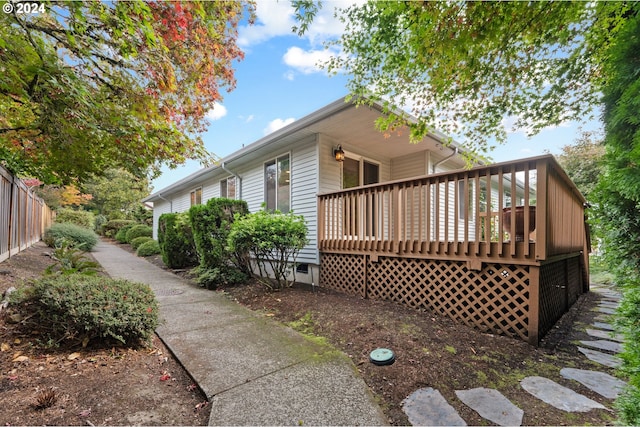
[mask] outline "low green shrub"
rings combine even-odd
[[[72,343],[81,343],[85,346],[92,341],[97,341],[106,346],[112,346],[114,339],[127,346],[136,346],[149,341],[158,323],[158,304],[152,291],[147,285],[100,276],[74,275],[47,277],[37,280],[27,292],[19,292],[20,298],[11,302],[32,314],[31,320],[37,330],[44,332],[49,343],[59,343],[65,341]]]
[[[158,240],[160,247],[164,264],[168,267],[174,269],[189,267],[194,266],[198,264],[198,257],[188,213],[185,212],[181,213],[167,213],[160,215],[158,223]]]
[[[115,220],[110,220],[105,223],[102,228],[104,236],[109,237],[114,237],[119,230],[123,227],[127,225],[135,225],[136,223],[135,221],[131,220],[113,219]]]
[[[639,326],[640,322],[640,279],[636,278],[627,278],[621,301],[616,313],[615,324],[617,330],[623,337],[623,350],[618,356],[623,360],[620,369],[621,373],[629,378],[628,385],[615,402],[621,423],[625,425],[640,425],[640,330]]]
[[[129,244],[131,245],[134,250],[137,250],[141,244],[153,240],[153,238],[151,237],[145,236],[141,236],[139,237],[134,238],[136,239],[131,240]]]
[[[241,217],[237,217],[233,223],[228,238],[228,250],[237,253],[250,253],[255,257],[258,270],[258,274],[264,284],[270,288],[281,288],[292,285],[295,280],[295,264],[298,253],[307,243],[307,228],[303,217],[291,213],[283,214],[277,211],[272,213],[263,210]],[[273,276],[276,282],[270,281],[270,272]],[[292,281],[287,279],[292,272]]]
[[[127,236],[128,231],[136,225],[134,224],[129,224],[120,228],[115,235],[114,239],[121,243],[128,243]]]
[[[94,220],[94,228],[93,228],[95,232],[101,235],[105,234],[104,233],[103,227],[108,222],[107,217],[101,214],[97,215]]]
[[[160,248],[157,240],[150,240],[140,245],[137,250],[137,255],[141,257],[145,257],[160,254]]]
[[[46,244],[51,247],[60,247],[64,241],[70,247],[88,251],[92,250],[98,241],[98,237],[92,230],[70,223],[54,223],[50,228],[46,230],[43,239]]]
[[[100,265],[86,257],[83,251],[69,246],[69,242],[63,241],[60,246],[55,249],[50,257],[56,262],[45,269],[45,275],[64,275],[77,274],[92,275],[96,274]]]
[[[241,283],[247,280],[247,275],[238,269],[230,266],[225,268],[218,268],[208,269],[196,268],[196,282],[202,287],[204,287],[210,290],[215,289],[219,286],[224,285],[233,285]]]
[[[56,212],[55,222],[60,223],[70,223],[74,224],[90,229],[94,229],[94,221],[95,219],[93,213],[88,211],[69,209],[71,208],[59,208]]]
[[[128,229],[126,233],[126,242],[130,243],[134,239],[138,237],[152,237],[153,233],[152,227],[146,225],[138,224]]]

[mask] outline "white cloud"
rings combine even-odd
[[[227,115],[227,109],[223,105],[216,102],[215,101],[213,109],[209,110],[206,114],[206,117],[213,121],[218,120]]]
[[[515,134],[520,133],[526,136],[531,134],[533,130],[529,127],[516,127],[517,122],[519,118],[518,116],[508,116],[502,120],[502,124],[507,134]],[[564,121],[557,125],[551,125],[544,128],[540,130],[540,132],[544,131],[553,130],[559,128],[567,128],[571,126],[571,121]]]
[[[309,74],[322,71],[323,70],[317,64],[326,62],[332,57],[332,53],[327,50],[314,50],[306,51],[296,46],[289,48],[283,57],[285,64],[305,74]]]
[[[295,74],[292,70],[288,70],[288,71],[283,74],[285,75],[283,75],[286,80],[293,81],[295,78]]]
[[[273,132],[286,126],[295,121],[295,119],[293,118],[282,119],[278,118],[271,121],[263,131],[264,135],[267,135]]]

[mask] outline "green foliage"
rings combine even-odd
[[[95,220],[94,215],[90,212],[81,210],[77,210],[68,208],[59,208],[56,212],[55,222],[60,223],[70,223],[78,225],[86,228],[93,229]]]
[[[69,243],[63,240],[57,248],[53,252],[51,256],[55,263],[47,268],[45,271],[45,275],[66,275],[75,274],[92,275],[96,274],[100,266],[98,263],[90,260],[85,256],[84,252],[76,248],[70,247]]]
[[[129,243],[134,239],[138,237],[152,237],[153,232],[152,228],[147,225],[143,225],[139,224],[141,225],[136,225],[128,229],[126,233],[126,242]]]
[[[188,212],[181,213],[169,213],[163,214],[159,217],[158,226],[158,240],[161,250],[163,262],[169,268],[176,269],[198,265],[198,257]]]
[[[108,2],[68,2],[46,3],[47,13],[33,14],[0,13],[0,48],[2,52],[2,72],[0,76],[0,158],[14,173],[36,176],[48,183],[86,182],[92,175],[113,167],[125,168],[135,176],[145,176],[149,169],[157,173],[161,165],[176,166],[188,159],[211,160],[198,135],[207,128],[206,114],[222,97],[222,90],[235,88],[233,61],[242,59],[244,55],[236,43],[238,24],[247,17],[252,24],[254,5],[251,1],[214,1],[165,2],[133,0]],[[199,54],[193,55],[196,46]]]
[[[154,240],[150,240],[141,244],[138,248],[136,254],[141,257],[146,257],[159,254],[161,253],[158,241]]]
[[[622,299],[616,313],[615,325],[617,330],[623,337],[623,351],[618,355],[622,360],[621,372],[629,378],[628,384],[623,393],[616,401],[621,422],[627,425],[640,425],[640,277],[632,280],[627,280]]]
[[[151,237],[145,236],[141,236],[134,239],[133,239],[129,242],[131,246],[134,250],[137,250],[141,244],[153,240],[153,238]]]
[[[211,290],[223,285],[234,285],[246,281],[247,275],[238,269],[230,266],[223,268],[216,268],[204,269],[200,267],[196,268],[196,282],[201,286]]]
[[[99,234],[103,234],[103,227],[107,222],[108,220],[106,216],[99,214],[95,216],[94,225],[94,231]]]
[[[245,201],[222,198],[209,199],[206,204],[192,206],[189,212],[189,216],[200,265],[204,269],[225,268],[234,258],[225,248],[228,235],[236,214],[240,216],[248,214],[248,208]]]
[[[240,253],[251,253],[255,257],[261,281],[269,288],[281,288],[292,285],[295,280],[295,263],[298,253],[307,243],[307,228],[303,217],[295,215],[291,212],[286,214],[262,210],[244,217],[237,217],[232,226],[228,239],[228,247],[230,251]],[[287,278],[290,273],[294,273],[292,280],[288,283]],[[269,280],[270,273],[274,275],[275,283]]]
[[[98,237],[92,230],[70,223],[54,223],[50,228],[45,231],[43,240],[49,247],[59,247],[65,242],[70,247],[80,249],[86,251],[91,251],[98,241]]]
[[[119,230],[123,227],[129,225],[134,225],[137,223],[132,220],[127,220],[117,219],[115,220],[111,220],[104,224],[103,229],[102,227],[104,236],[109,237],[114,237]]]
[[[158,322],[158,306],[153,293],[147,285],[106,277],[72,274],[74,275],[47,277],[37,280],[29,290],[20,294],[22,299],[13,304],[19,304],[27,311],[33,314],[37,327],[46,329],[50,341],[57,342],[67,341],[72,342],[80,342],[85,346],[91,341],[98,341],[107,347],[112,344],[105,340],[114,339],[127,346],[136,346],[150,340]]]
[[[574,144],[563,146],[561,154],[557,156],[557,160],[588,201],[600,177],[604,170],[603,159],[605,151],[601,135],[593,132],[583,132]]]
[[[84,184],[82,188],[85,193],[91,194],[92,198],[88,203],[88,207],[112,219],[120,218],[123,219],[133,219],[140,223],[149,218],[143,216],[140,211],[151,212],[141,205],[140,201],[149,194],[149,181],[146,177],[138,178],[131,173],[123,169],[109,168],[100,176],[93,176]]]
[[[349,76],[347,86],[351,97],[359,104],[381,103],[389,115],[378,120],[378,129],[389,133],[408,127],[411,140],[417,142],[433,130],[463,137],[466,150],[478,156],[490,149],[494,140],[505,143],[507,132],[504,123],[506,116],[516,118],[515,128],[535,134],[545,127],[571,120],[586,120],[599,102],[601,85],[607,81],[601,67],[607,48],[614,43],[619,28],[631,3],[627,2],[504,2],[382,1],[371,0],[342,9],[338,14],[345,27],[340,39],[325,46],[335,55],[322,66],[330,73],[340,73]],[[298,31],[306,29],[318,10],[309,0],[295,0],[294,4],[300,24]],[[398,106],[410,106],[415,121],[399,110]]]
[[[136,224],[129,224],[120,228],[115,235],[114,239],[121,243],[128,243],[127,234],[130,229],[137,226]]]

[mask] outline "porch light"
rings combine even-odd
[[[340,162],[344,161],[345,155],[345,153],[340,144],[339,146],[335,149],[334,149],[333,153],[336,161]]]

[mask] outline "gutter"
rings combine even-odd
[[[432,165],[432,173],[436,174],[436,168],[450,159],[455,156],[459,152],[459,148],[457,146],[453,148],[453,152],[448,156],[444,158]]]
[[[225,163],[227,162],[223,161],[222,161],[220,165],[221,169],[232,175],[236,178],[237,182],[237,195],[236,199],[238,200],[242,200],[242,177],[235,172],[230,170],[226,168]]]
[[[170,206],[170,213],[173,213],[173,205],[172,200],[169,200],[163,197],[161,193],[158,193],[157,196],[158,197],[163,200],[169,202]]]

